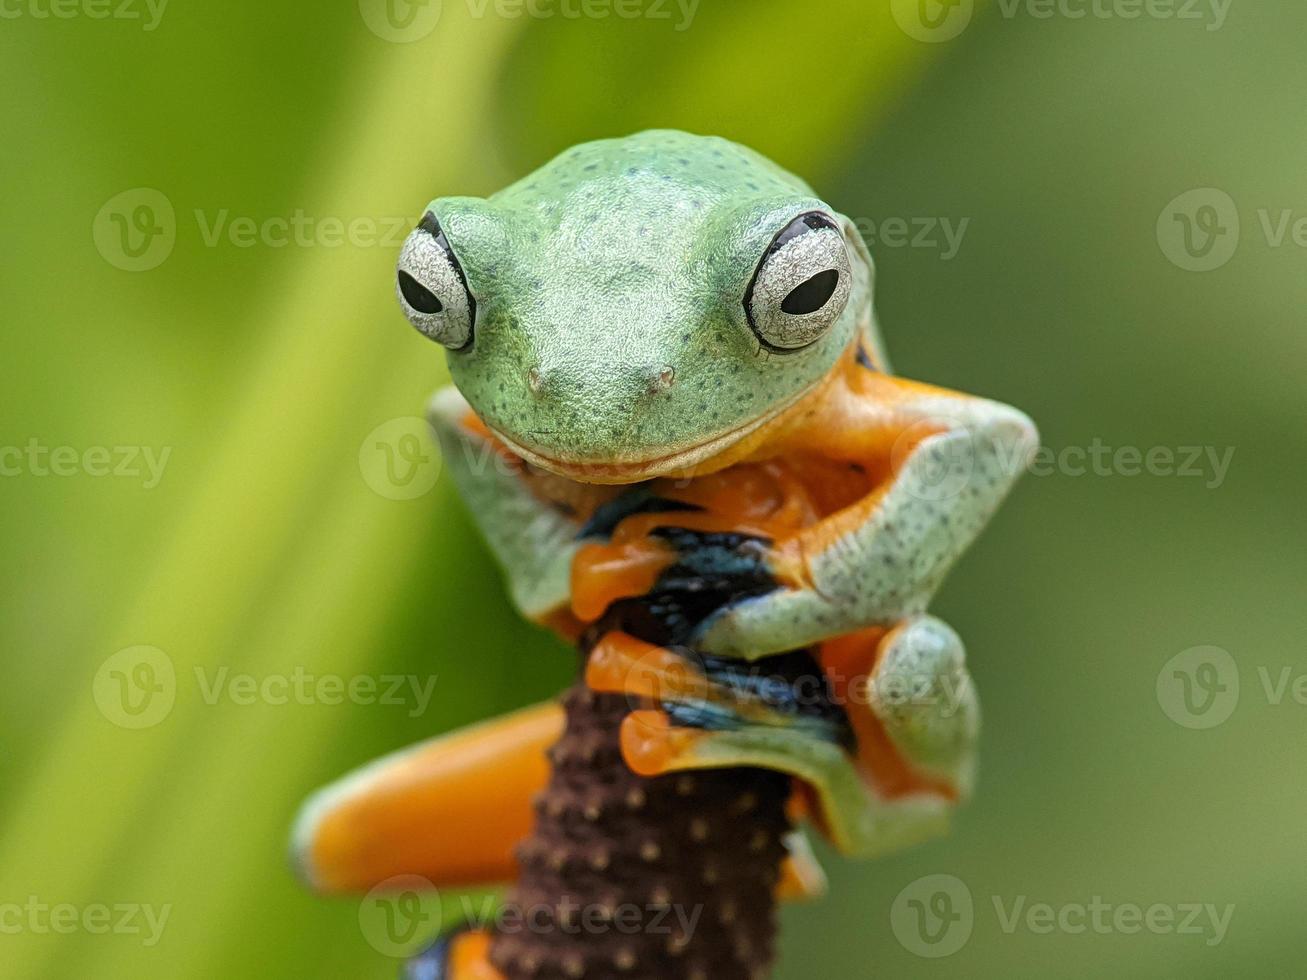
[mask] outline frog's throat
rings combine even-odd
[[[722,469],[742,460],[756,448],[756,441],[749,438],[786,415],[823,386],[827,379],[821,378],[763,415],[742,425],[687,448],[664,455],[630,459],[598,458],[554,458],[527,448],[501,430],[488,426],[510,451],[530,464],[576,482],[607,485],[632,484],[662,477],[687,479]]]

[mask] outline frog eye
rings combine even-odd
[[[839,226],[833,218],[821,212],[812,212],[796,218],[773,241],[761,263],[745,298],[745,308],[751,326],[765,346],[782,352],[807,347],[821,337],[841,315],[848,300],[852,277],[849,257]]]
[[[410,323],[424,335],[453,350],[465,348],[471,341],[476,305],[467,285],[463,271],[435,217],[429,212],[404,243],[397,267],[396,290],[400,303]]]

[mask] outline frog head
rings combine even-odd
[[[435,199],[403,247],[397,271],[398,299],[413,326],[446,348],[451,377],[478,416],[513,451],[534,465],[582,482],[623,483],[706,470],[823,381],[862,331],[872,355],[878,356],[871,325],[872,263],[854,225],[815,196],[805,183],[751,150],[718,138],[656,131],[576,146],[524,179],[487,199],[452,197]]]

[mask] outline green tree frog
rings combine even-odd
[[[577,146],[491,198],[443,197],[432,201],[398,257],[396,296],[410,324],[445,350],[454,385],[437,393],[429,409],[449,470],[504,572],[522,614],[582,642],[584,677],[565,707],[546,705],[402,751],[316,794],[301,813],[293,846],[304,877],[323,891],[367,890],[399,874],[420,874],[441,888],[529,879],[586,890],[644,869],[657,888],[715,889],[723,853],[772,855],[784,867],[715,897],[714,942],[686,948],[499,939],[483,928],[436,947],[410,967],[412,977],[736,976],[759,976],[771,958],[765,929],[726,914],[765,888],[794,896],[819,890],[821,877],[800,837],[759,812],[758,794],[780,785],[786,821],[808,819],[846,855],[877,855],[933,835],[972,786],[978,709],[958,635],[926,609],[944,575],[997,508],[1038,440],[1032,421],[1012,407],[893,376],[873,317],[873,261],[854,224],[801,180],[753,151],[719,138],[659,130]],[[800,669],[778,685],[758,680],[783,657],[803,656],[818,684],[804,691]],[[746,771],[774,779],[733,797],[753,808],[715,802]],[[595,704],[621,707],[605,722]]]

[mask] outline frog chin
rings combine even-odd
[[[755,444],[748,438],[788,411],[812,389],[807,389],[762,416],[702,441],[667,453],[604,457],[587,457],[579,455],[551,455],[525,445],[520,439],[491,426],[495,434],[509,450],[534,466],[579,483],[614,485],[631,484],[662,477],[686,479],[722,469],[744,458]]]

